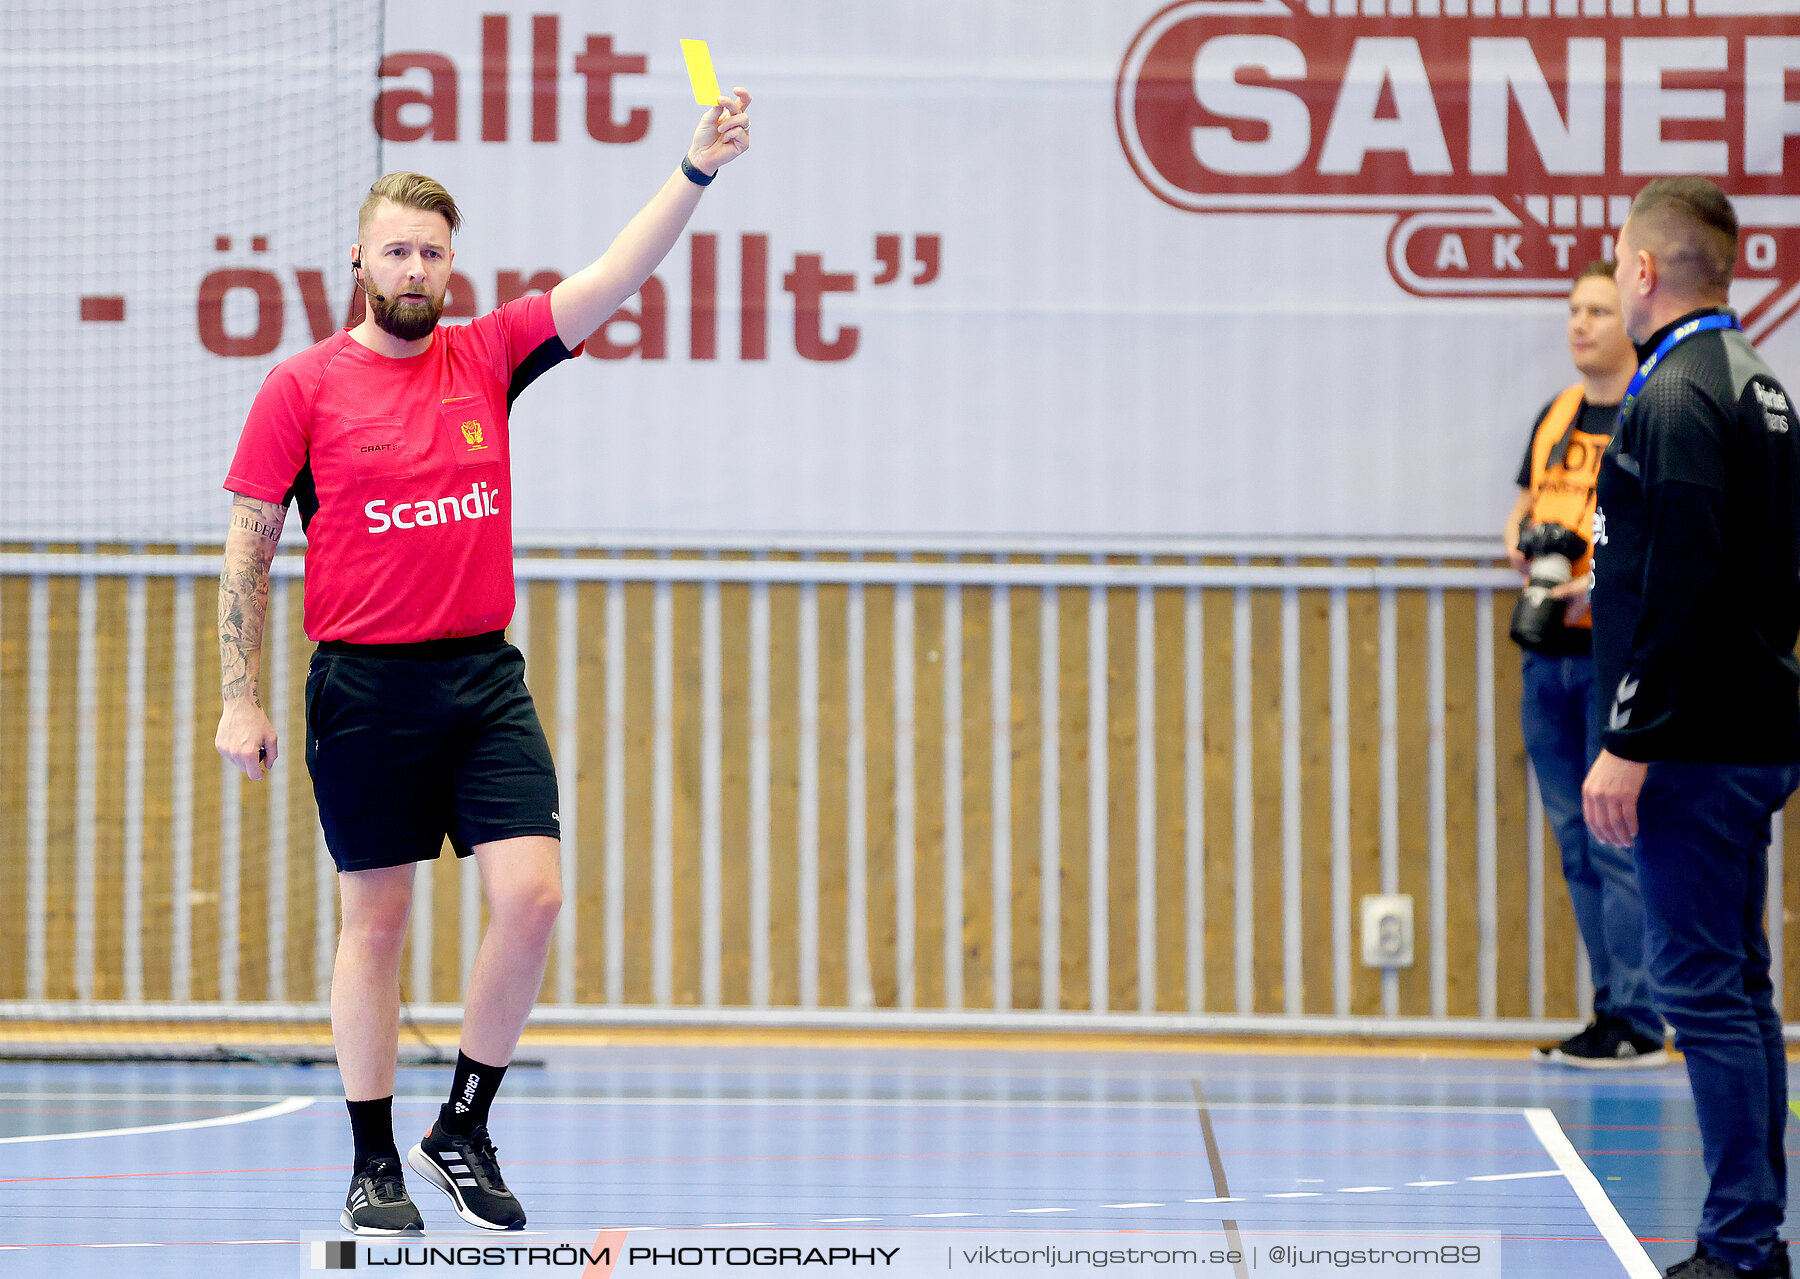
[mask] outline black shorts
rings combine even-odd
[[[524,657],[497,632],[482,636],[399,645],[321,644],[313,658],[305,687],[306,755],[327,845],[339,871],[365,870],[436,859],[447,835],[460,858],[478,844],[531,834],[560,838],[557,785],[550,750],[523,678]]]

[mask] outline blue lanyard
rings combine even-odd
[[[1643,361],[1631,380],[1619,408],[1619,420],[1623,421],[1624,416],[1654,370],[1671,349],[1687,338],[1697,333],[1715,330],[1741,328],[1737,315],[1726,313],[1717,313],[1697,318],[1679,326],[1664,339],[1650,356]]]

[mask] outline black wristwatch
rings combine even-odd
[[[681,171],[689,180],[699,186],[704,187],[713,182],[717,175],[716,171],[712,174],[705,173],[692,164],[685,153],[681,161]]]

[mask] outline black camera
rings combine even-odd
[[[1549,521],[1528,526],[1519,536],[1518,548],[1528,561],[1528,580],[1513,610],[1509,633],[1515,642],[1528,649],[1542,649],[1552,634],[1561,629],[1567,600],[1551,598],[1551,591],[1571,580],[1573,565],[1587,552],[1588,544],[1580,534],[1560,523]]]

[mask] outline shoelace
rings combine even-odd
[[[370,1181],[369,1200],[372,1205],[395,1203],[405,1198],[403,1175],[397,1165],[387,1160],[371,1166],[366,1175]]]
[[[476,1127],[464,1138],[472,1156],[471,1165],[479,1177],[496,1191],[504,1191],[506,1188],[498,1166],[497,1149],[489,1137],[485,1124]]]

